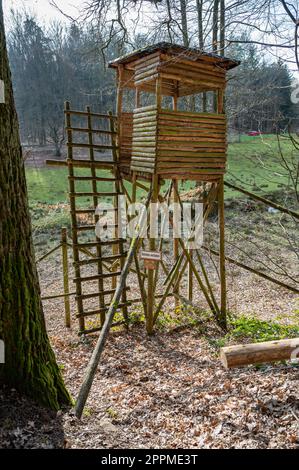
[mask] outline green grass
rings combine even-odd
[[[289,324],[287,325],[273,321],[266,321],[250,316],[241,315],[237,318],[231,320],[230,325],[231,331],[227,334],[227,338],[257,342],[269,341],[287,338],[298,337],[299,335],[299,327],[298,323],[294,324]]]
[[[288,175],[281,165],[276,136],[268,135],[253,137],[243,135],[240,143],[230,143],[228,149],[228,170],[226,176],[227,180],[233,181],[249,190],[257,193],[261,192],[274,200],[278,200],[285,195],[285,189],[288,182]],[[57,232],[61,226],[70,226],[68,203],[68,168],[47,167],[38,169],[27,167],[26,172],[30,206],[34,232],[37,234],[48,231]],[[299,157],[288,139],[282,139],[282,152],[289,162]],[[83,181],[76,183],[76,190],[82,192],[91,192],[91,183]],[[240,199],[245,198],[239,192],[226,188],[225,193],[226,199]],[[82,197],[77,199],[77,206],[92,207],[92,197]],[[180,191],[187,191],[195,187],[195,182],[186,181],[180,184]],[[111,182],[102,182],[98,184],[98,190],[106,192],[111,191]],[[89,169],[76,169],[76,175],[89,175]],[[137,189],[137,199],[146,197],[146,191]],[[111,175],[109,171],[103,169],[98,175],[107,176]],[[130,193],[130,183],[125,182],[126,187]],[[108,196],[105,202],[112,202]],[[162,191],[167,189],[167,185],[163,186]]]
[[[260,190],[267,193],[271,193],[278,190],[287,183],[287,176],[286,172],[282,167],[278,149],[276,136],[263,135],[255,137],[242,136],[241,143],[235,143],[229,144],[228,151],[228,165],[226,179],[231,180],[233,176],[240,180],[247,189],[257,192]],[[29,198],[31,205],[41,204],[49,204],[66,203],[68,200],[68,189],[67,168],[45,168],[37,169],[27,168],[26,172],[29,194]],[[284,154],[289,161],[299,156],[295,154],[294,149],[288,139],[282,139],[282,147]],[[79,191],[86,192],[90,190],[90,184],[87,182],[81,182],[77,187]],[[226,189],[226,197],[240,197],[240,194],[230,189]],[[194,187],[194,182],[184,182],[181,188],[183,190],[188,190]],[[108,191],[111,186],[109,182],[103,182],[100,186],[101,190]],[[81,198],[79,204],[85,205],[86,203],[91,202],[91,198]],[[84,175],[88,175],[88,170],[78,170],[78,174]],[[100,173],[104,176],[109,174],[108,170]],[[144,195],[144,191],[138,191],[138,195]],[[131,185],[126,182],[127,188]]]
[[[288,183],[288,173],[283,167],[276,136],[272,135],[264,135],[256,137],[242,136],[241,143],[234,143],[229,145],[228,152],[228,163],[226,179],[229,180],[236,178],[249,190],[256,192],[261,191],[268,193],[272,193]],[[287,138],[281,138],[281,148],[284,156],[291,165],[293,161],[298,161],[298,153]],[[226,195],[234,197],[239,194],[234,191],[226,189]]]
[[[279,317],[276,321],[270,320],[268,321],[259,319],[251,315],[241,315],[237,317],[230,317],[228,323],[228,331],[225,336],[216,339],[214,338],[207,338],[210,345],[217,350],[222,347],[232,344],[241,343],[255,343],[269,341],[279,340],[287,338],[295,338],[299,336],[298,312],[297,311],[293,317],[293,322],[287,325],[279,322]],[[290,314],[288,318],[292,317]]]

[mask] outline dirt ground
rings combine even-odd
[[[0,415],[2,424],[0,431],[0,447],[5,448],[192,448],[299,448],[299,368],[288,365],[268,365],[261,368],[249,367],[228,371],[224,370],[218,358],[219,352],[213,344],[214,339],[221,338],[221,331],[211,322],[204,321],[195,327],[160,328],[151,338],[147,337],[141,324],[133,325],[128,332],[120,330],[111,332],[81,421],[77,420],[69,410],[52,413],[21,397],[13,390],[1,389]],[[297,296],[243,271],[234,269],[233,274],[229,268],[228,276],[229,306],[232,312],[249,313],[261,318],[279,318],[288,322],[297,304]],[[73,397],[77,396],[86,366],[91,355],[96,338],[91,336],[84,339],[78,337],[74,305],[72,305],[72,327],[69,331],[64,326],[63,302],[59,300],[44,302],[48,332],[67,386]],[[40,265],[40,275],[43,296],[61,291],[61,270],[59,259],[55,257]],[[204,308],[204,299],[198,297],[198,302]]]
[[[76,419],[70,410],[62,410],[56,414],[33,403],[13,390],[0,389],[0,448],[7,448],[181,448],[258,448],[299,448],[299,368],[290,365],[276,364],[225,371],[219,360],[219,349],[214,345],[224,334],[203,314],[202,320],[191,326],[183,323],[160,326],[152,337],[147,337],[142,324],[132,325],[129,331],[113,331],[110,335],[81,420]],[[275,320],[285,324],[293,322],[298,305],[297,295],[229,264],[227,268],[228,296],[228,310],[235,315],[252,315],[263,320]],[[64,326],[63,300],[44,300],[44,309],[49,336],[70,393],[76,398],[96,340],[96,335],[79,338],[75,304],[72,300],[72,328],[67,330]],[[62,293],[62,275],[60,255],[56,253],[39,265],[40,284],[43,296]],[[45,158],[54,158],[49,154],[40,155],[33,150],[25,163],[30,166],[43,166]],[[207,309],[203,296],[195,292],[195,300],[204,313]],[[211,266],[207,269],[217,294],[217,277]],[[136,296],[136,280],[131,276],[129,280],[132,297]],[[173,303],[169,301],[165,304],[172,317],[176,316]],[[182,281],[181,288],[185,287],[187,281]]]

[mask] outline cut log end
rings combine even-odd
[[[276,361],[289,360],[294,360],[299,357],[299,338],[292,339],[288,339],[238,345],[220,348],[220,359],[223,365],[226,369],[254,364],[258,364]]]

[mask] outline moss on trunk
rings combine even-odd
[[[5,364],[0,366],[0,380],[31,396],[40,402],[54,409],[58,409],[63,403],[67,404],[71,403],[70,397],[64,385],[63,380],[47,335],[41,301],[39,285],[34,255],[24,167],[20,142],[17,116],[14,103],[11,79],[6,47],[3,19],[2,0],[0,0],[0,79],[4,80],[5,90],[5,103],[0,103],[0,339],[4,339],[5,347]]]

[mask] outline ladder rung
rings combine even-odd
[[[95,208],[93,209],[76,209],[74,212],[77,214],[95,214]]]
[[[83,225],[79,226],[76,226],[76,231],[84,231],[95,230],[95,225]]]
[[[75,299],[79,299],[83,300],[87,299],[94,298],[101,296],[111,295],[115,293],[116,289],[112,289],[108,290],[102,291],[95,293],[83,294],[75,296]],[[131,287],[127,287],[123,289],[129,291]]]
[[[65,109],[64,112],[65,114],[74,115],[90,116],[102,118],[109,120],[110,119],[117,119],[117,117],[116,115],[112,115],[94,112],[83,111],[77,110]]]
[[[78,335],[83,335],[97,332],[102,330],[102,329],[101,325],[100,327],[95,327],[90,329],[86,329],[79,331]],[[120,320],[120,321],[112,323],[111,326],[112,327],[114,327],[126,324],[126,321],[124,320]]]
[[[90,132],[98,134],[101,134],[114,135],[118,133],[114,131],[114,132],[108,130],[102,129],[93,129],[77,127],[66,127],[65,129],[70,131],[79,132]]]
[[[67,165],[71,165],[75,167],[82,168],[106,168],[110,169],[116,166],[117,164],[116,162],[112,161],[97,161],[99,160],[92,161],[84,159],[76,159],[72,158],[67,160]],[[64,163],[65,162],[61,163],[64,164]]]
[[[109,306],[95,310],[89,311],[79,314],[76,315],[77,318],[84,317],[88,316],[95,315],[107,312],[109,310]],[[128,302],[120,303],[117,308],[117,309],[121,308],[125,306],[131,305],[131,303],[130,301],[126,301]]]
[[[92,209],[76,209],[74,212],[77,214],[92,214],[96,215],[95,212],[96,208]],[[104,214],[105,213],[110,212],[114,212],[118,210],[118,208],[105,208],[107,209],[103,209]]]
[[[88,197],[99,196],[114,196],[123,195],[123,193],[117,192],[94,192],[96,193],[90,192],[81,192],[71,193],[71,192],[69,193],[70,197],[83,197],[90,196]]]
[[[100,177],[96,176],[70,176],[68,177],[70,180],[79,181],[100,181],[113,182],[120,181],[116,178]]]
[[[121,238],[120,239],[116,239],[104,241],[91,242],[79,243],[75,244],[74,242],[73,246],[80,248],[83,247],[87,248],[91,247],[95,247],[99,245],[103,246],[112,245],[116,244],[123,243],[127,240]]]
[[[118,272],[113,272],[101,274],[90,276],[75,278],[72,281],[78,283],[83,282],[96,280],[119,276],[121,273],[121,271],[116,271]]]
[[[76,226],[76,231],[84,231],[95,230],[95,225],[78,225],[80,226]],[[112,228],[117,228],[118,226],[118,224],[109,224],[109,227]],[[108,225],[106,224],[102,226],[104,227],[102,228],[107,229],[108,227]]]
[[[91,144],[79,143],[71,142],[67,142],[67,146],[69,147],[80,148],[89,148],[101,150],[111,150],[116,149],[119,147],[117,146],[109,145]]]
[[[93,258],[72,263],[75,265],[86,265],[95,263],[103,261],[103,262],[108,261],[115,260],[126,257],[127,253],[122,253],[124,254],[118,254],[109,256],[105,256],[101,257]]]

